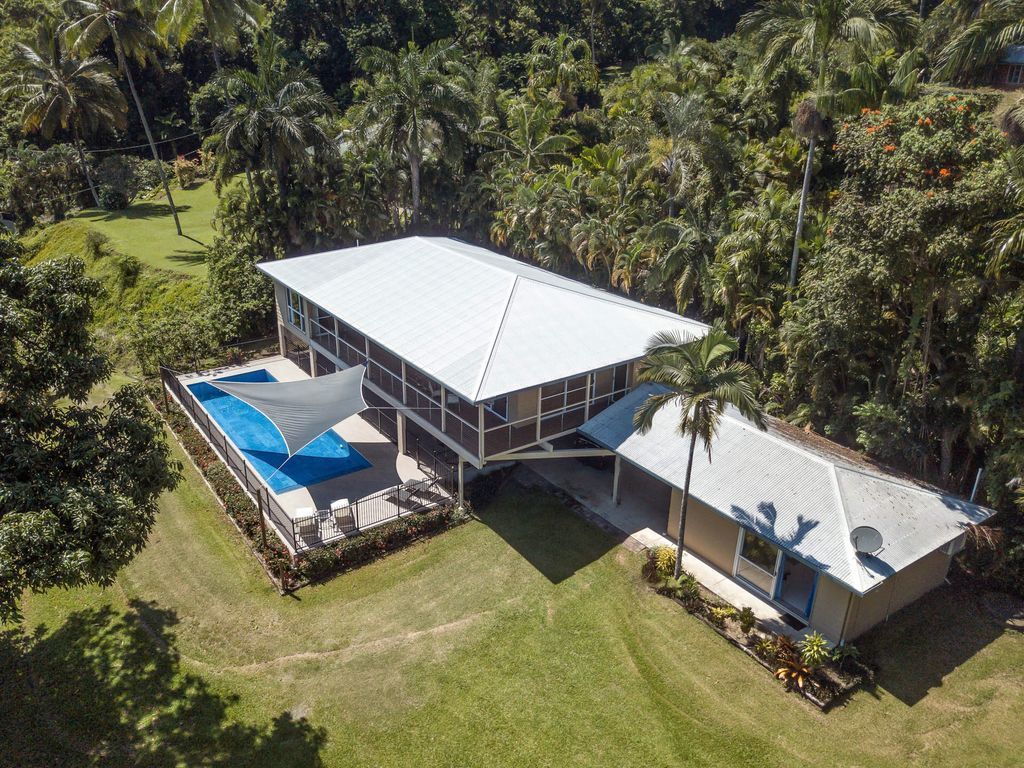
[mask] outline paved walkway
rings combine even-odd
[[[631,483],[621,483],[619,504],[612,500],[612,473],[594,468],[574,459],[525,460],[517,476],[523,484],[550,485],[565,492],[589,512],[607,523],[613,534],[618,533],[623,544],[634,551],[662,546],[675,547],[674,539],[669,538],[666,531],[668,504],[656,506],[651,503],[650,493],[638,494]],[[706,588],[728,603],[738,608],[749,606],[767,630],[795,637],[803,633],[790,626],[779,609],[729,576],[684,548],[683,567]]]

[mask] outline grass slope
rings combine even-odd
[[[102,283],[105,292],[95,304],[95,326],[115,334],[125,322],[133,317],[141,318],[175,307],[185,311],[199,302],[205,283],[203,278],[143,265],[137,259],[114,248],[106,236],[84,221],[70,219],[50,226],[24,240],[28,261],[32,264],[55,258],[78,257],[85,261],[87,273]]]
[[[123,253],[133,255],[146,265],[194,276],[206,275],[205,250],[212,242],[214,232],[212,224],[218,203],[212,180],[184,189],[176,189],[172,191],[184,235],[177,235],[170,209],[162,194],[152,199],[136,201],[124,211],[85,209],[74,216],[76,220],[85,221],[110,240],[113,247]]]
[[[381,766],[439,765],[626,766],[1014,765],[1024,744],[1024,635],[1003,633],[964,595],[946,588],[890,623],[870,644],[881,666],[879,687],[826,716],[792,694],[709,629],[648,590],[638,579],[639,559],[541,493],[511,489],[480,514],[481,519],[288,599],[275,594],[192,469],[177,490],[167,495],[149,545],[110,589],[88,588],[27,597],[24,630],[0,635],[0,667],[5,713],[0,722],[3,759],[20,766],[136,765]]]

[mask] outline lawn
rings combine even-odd
[[[184,189],[177,188],[172,190],[184,236],[177,235],[169,208],[162,193],[152,199],[138,200],[123,211],[86,209],[72,217],[85,220],[108,237],[116,250],[136,257],[148,265],[192,275],[205,275],[205,251],[212,241],[214,233],[212,224],[218,203],[212,180]]]
[[[1005,633],[969,598],[955,589],[943,589],[892,622],[867,643],[880,668],[878,687],[826,716],[794,695],[701,623],[650,591],[638,579],[639,559],[567,511],[552,497],[511,487],[468,524],[287,599],[275,593],[191,469],[177,491],[166,495],[150,544],[109,589],[87,588],[28,597],[24,632],[0,634],[0,676],[4,694],[0,753],[9,765],[282,766],[626,766],[1019,765],[1024,736],[1024,635]]]

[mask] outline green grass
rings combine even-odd
[[[122,212],[88,209],[77,214],[72,218],[87,221],[98,231],[105,235],[116,250],[134,256],[147,265],[191,275],[206,275],[205,250],[212,242],[214,231],[212,225],[218,202],[212,181],[194,184],[190,189],[174,189],[172,192],[182,226],[183,236],[177,235],[170,209],[162,193],[152,199],[138,200]]]
[[[534,492],[508,489],[473,522],[287,599],[275,593],[192,470],[177,490],[165,496],[151,543],[108,589],[86,588],[27,597],[23,632],[0,635],[0,673],[4,694],[0,755],[11,765],[423,766],[427,765],[630,766],[1014,765],[1024,744],[1024,635],[1004,633],[964,593],[942,589],[894,620],[867,644],[880,667],[879,686],[826,716],[792,694],[707,627],[650,591],[638,580],[639,559],[564,509],[556,499]]]

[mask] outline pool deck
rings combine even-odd
[[[370,462],[370,467],[328,479],[309,486],[296,488],[279,494],[269,491],[289,516],[296,517],[301,509],[328,509],[333,501],[346,498],[351,503],[404,483],[414,482],[427,479],[413,458],[399,453],[398,448],[357,414],[335,425],[332,430]],[[303,380],[310,378],[303,370],[286,358],[278,355],[257,360],[242,365],[228,366],[199,373],[178,375],[178,379],[186,385],[265,368],[278,382]]]

